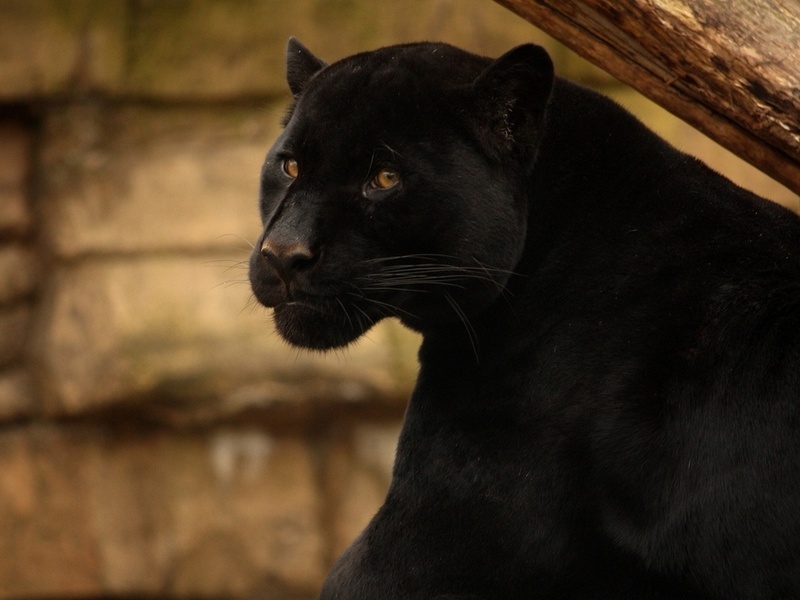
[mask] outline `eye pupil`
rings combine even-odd
[[[383,169],[378,172],[373,181],[374,186],[381,189],[388,189],[399,183],[400,176],[398,172],[391,169]]]
[[[283,162],[282,167],[285,174],[293,179],[297,178],[299,172],[299,168],[298,164],[296,160],[292,158],[286,158]]]

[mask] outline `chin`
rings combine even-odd
[[[294,346],[306,349],[321,351],[345,347],[357,340],[378,321],[368,319],[363,315],[351,316],[340,307],[338,312],[327,310],[311,305],[296,303],[284,303],[275,307],[273,317],[277,332],[285,341]]]

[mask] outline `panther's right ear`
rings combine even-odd
[[[328,65],[325,62],[315,56],[301,43],[295,37],[290,37],[287,48],[286,63],[286,69],[287,81],[292,94],[295,98],[300,95],[305,86],[312,76]]]

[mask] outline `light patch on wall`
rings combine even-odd
[[[244,430],[224,429],[214,434],[210,441],[210,458],[214,473],[218,482],[224,486],[229,486],[240,477],[249,482],[253,482],[260,476],[264,469],[274,444],[272,438],[264,432],[253,429]]]

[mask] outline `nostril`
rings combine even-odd
[[[290,264],[292,269],[297,271],[309,268],[317,261],[317,255],[312,252],[308,247],[298,247],[287,256],[287,260]]]
[[[281,244],[266,239],[262,245],[260,253],[267,261],[271,265],[277,270],[281,277],[286,280],[290,279],[297,273],[312,267],[317,262],[319,255],[302,243]]]

